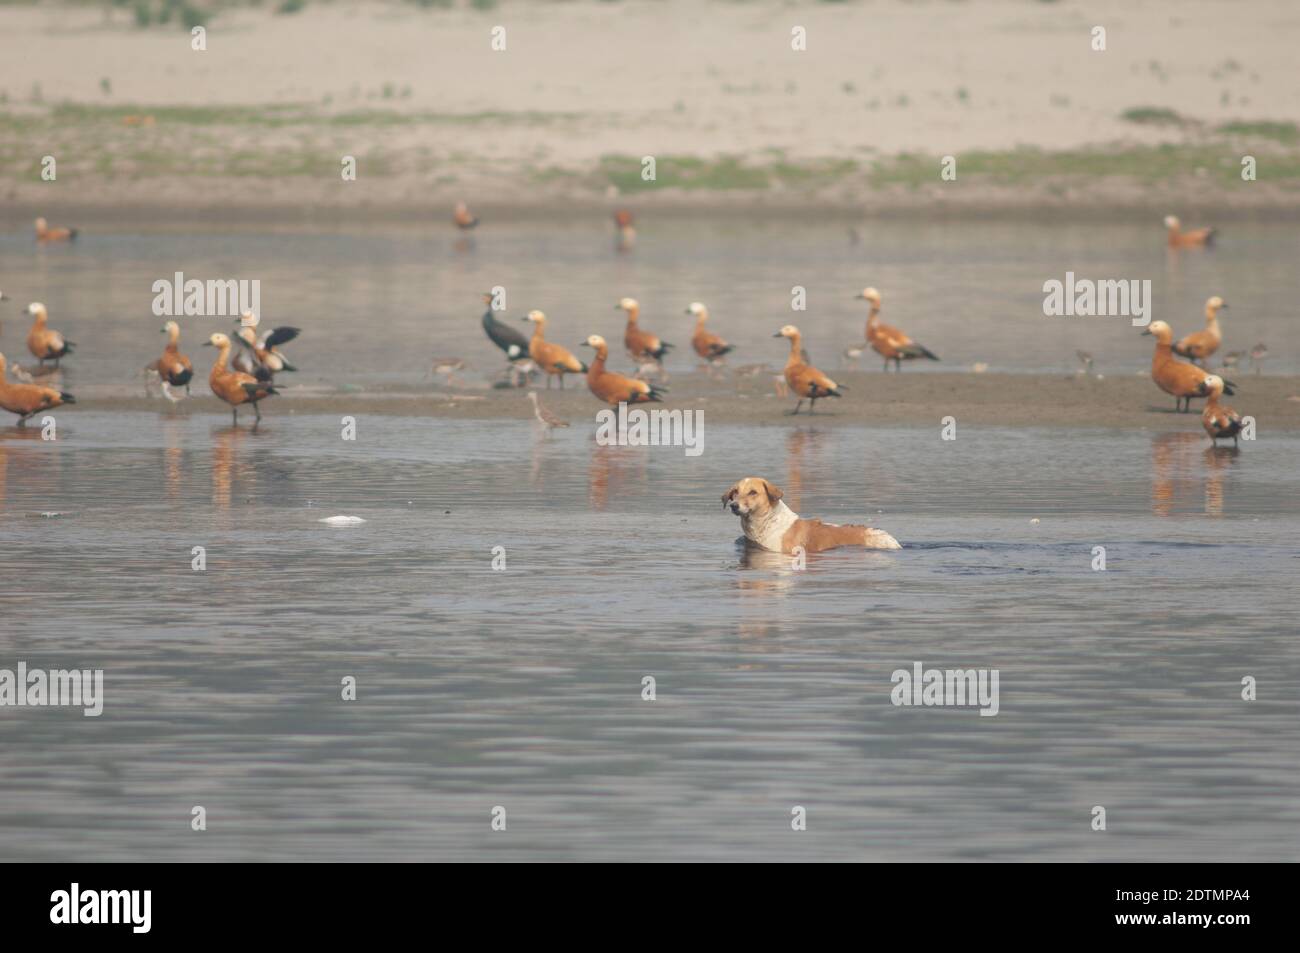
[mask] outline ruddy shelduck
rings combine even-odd
[[[1164,223],[1167,233],[1167,244],[1171,248],[1205,247],[1213,244],[1216,229],[1212,227],[1205,227],[1189,231],[1182,231],[1180,220],[1175,216],[1169,215],[1164,218]]]
[[[188,395],[193,374],[191,360],[179,350],[180,329],[177,321],[167,321],[161,331],[168,335],[168,341],[160,358],[145,368],[158,374],[164,394],[170,399],[175,400],[170,393],[170,386],[184,386]]]
[[[693,302],[686,308],[686,314],[695,316],[696,322],[692,345],[698,356],[710,364],[722,360],[729,353],[735,348],[718,335],[706,330],[705,325],[709,315],[706,306],[699,302]]]
[[[612,406],[625,403],[661,402],[665,389],[650,384],[646,381],[617,374],[607,370],[608,346],[604,338],[598,335],[590,335],[583,344],[595,349],[595,357],[586,373],[589,389],[599,399]]]
[[[564,374],[587,372],[588,366],[562,346],[545,340],[544,335],[547,318],[541,310],[532,310],[522,320],[532,322],[534,326],[533,336],[529,342],[529,355],[539,368],[547,374],[547,388],[551,386],[552,377],[559,377],[559,388],[563,389]]]
[[[1186,336],[1172,346],[1173,353],[1203,364],[1207,358],[1217,351],[1222,341],[1222,333],[1218,323],[1218,312],[1229,307],[1220,296],[1213,296],[1206,300],[1205,308],[1206,328]]]
[[[1242,429],[1242,417],[1231,408],[1219,404],[1219,397],[1224,393],[1226,385],[1223,379],[1216,375],[1209,375],[1205,380],[1204,385],[1207,392],[1207,402],[1202,414],[1202,425],[1216,446],[1218,439],[1232,437],[1234,446],[1238,446],[1238,436]]]
[[[479,219],[472,214],[464,201],[458,201],[453,212],[453,222],[460,230],[469,230],[475,228],[479,223]]]
[[[38,243],[53,243],[74,241],[77,235],[77,229],[49,226],[45,218],[36,218],[34,223],[35,229],[35,238]]]
[[[807,363],[801,342],[801,335],[797,327],[790,325],[785,325],[772,336],[790,339],[790,352],[784,371],[784,378],[789,387],[800,399],[792,414],[797,414],[806,398],[811,398],[810,413],[815,413],[815,400],[826,397],[842,397],[841,388],[824,373]]]
[[[937,361],[941,359],[924,346],[917,343],[899,329],[880,322],[881,296],[878,290],[873,287],[868,287],[855,296],[855,300],[865,300],[869,302],[870,309],[865,331],[867,341],[875,351],[884,358],[884,368],[887,372],[890,360],[894,361],[896,372],[901,370],[902,361],[923,358]]]
[[[627,252],[634,246],[636,238],[633,215],[630,210],[620,209],[613,214],[616,233],[615,246],[618,251]]]
[[[260,317],[252,311],[244,311],[237,323],[236,339],[252,356],[242,362],[237,361],[237,365],[243,372],[251,374],[261,380],[271,380],[277,372],[296,372],[297,368],[291,364],[279,346],[296,338],[301,333],[299,328],[285,326],[276,328],[266,333],[259,339],[257,335]]]
[[[627,315],[624,343],[629,355],[638,363],[649,360],[656,362],[661,362],[666,353],[673,345],[663,342],[656,335],[639,327],[639,304],[636,299],[625,297],[615,306],[616,310],[624,310]]]
[[[71,353],[75,346],[73,342],[66,340],[60,332],[47,327],[47,309],[41,302],[33,302],[25,309],[25,313],[34,317],[34,321],[27,338],[28,350],[44,365],[46,360],[53,360],[58,367],[61,358]]]
[[[781,490],[763,477],[747,477],[734,484],[722,497],[723,506],[741,517],[742,530],[746,540],[765,550],[789,554],[799,548],[806,553],[815,553],[843,546],[859,546],[871,549],[897,550],[902,548],[900,543],[887,532],[862,525],[841,525],[825,523],[815,519],[802,519],[783,502]]]
[[[243,404],[252,404],[258,423],[261,419],[258,401],[279,393],[269,381],[260,380],[253,375],[231,369],[227,365],[232,346],[231,338],[221,333],[213,333],[204,345],[217,347],[218,353],[209,377],[210,387],[216,396],[232,406],[232,423],[237,424],[238,407]]]
[[[0,407],[4,410],[18,415],[18,426],[24,426],[28,418],[39,412],[63,405],[75,403],[75,398],[71,394],[48,387],[27,383],[11,383],[5,378],[6,362],[4,355],[0,352]]]
[[[1172,353],[1172,329],[1166,322],[1157,320],[1151,322],[1142,333],[1156,338],[1151,368],[1152,379],[1163,391],[1176,397],[1176,409],[1183,413],[1189,410],[1191,398],[1206,396],[1205,380],[1209,375],[1201,368],[1177,360]],[[1233,391],[1231,382],[1225,382],[1225,392],[1231,395]]]

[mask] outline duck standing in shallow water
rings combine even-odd
[[[237,339],[243,348],[247,349],[247,354],[241,352],[235,363],[236,368],[244,373],[250,373],[259,380],[271,381],[276,373],[297,371],[278,346],[293,340],[301,333],[298,328],[285,326],[273,329],[259,340],[256,332],[261,319],[253,311],[244,311],[238,323]]]
[[[1141,334],[1157,337],[1151,368],[1151,375],[1154,382],[1165,392],[1176,397],[1176,410],[1184,412],[1190,409],[1190,400],[1195,397],[1205,397],[1208,392],[1205,386],[1207,372],[1196,366],[1176,360],[1172,351],[1172,329],[1167,323],[1158,320],[1151,322]],[[1224,391],[1230,395],[1234,393],[1231,382],[1224,382]]]
[[[146,370],[157,374],[161,382],[161,386],[164,396],[174,402],[179,399],[171,395],[170,386],[185,386],[187,396],[190,392],[190,382],[193,376],[191,360],[179,350],[179,324],[175,321],[168,321],[161,330],[168,335],[168,341],[160,358],[146,366]]]
[[[479,223],[479,219],[471,213],[467,205],[464,201],[457,202],[453,212],[453,221],[457,228],[463,231],[473,230]]]
[[[686,310],[686,314],[695,316],[697,320],[692,342],[693,350],[711,367],[722,362],[726,354],[730,353],[735,348],[717,335],[705,329],[705,324],[709,317],[707,309],[701,302],[692,302]]]
[[[1207,358],[1217,351],[1222,341],[1222,333],[1219,327],[1217,317],[1220,310],[1228,307],[1221,297],[1213,296],[1207,300],[1205,307],[1206,328],[1186,336],[1172,346],[1173,353],[1204,365]]]
[[[800,399],[791,415],[797,415],[804,399],[811,398],[810,414],[815,411],[815,403],[817,399],[827,397],[839,398],[843,396],[838,385],[821,371],[807,363],[801,344],[801,335],[797,327],[787,324],[772,336],[790,339],[790,352],[785,368],[784,377],[789,389],[798,395]]]
[[[1207,402],[1202,414],[1202,421],[1204,428],[1216,447],[1218,439],[1232,437],[1234,446],[1238,446],[1238,437],[1242,429],[1242,418],[1232,408],[1220,405],[1219,398],[1225,391],[1225,381],[1216,375],[1208,375],[1203,383],[1207,392]]]
[[[4,410],[18,415],[18,426],[25,426],[26,420],[35,414],[62,405],[75,403],[75,399],[71,394],[40,385],[24,383],[11,383],[5,379],[6,361],[4,355],[0,353],[0,407]]]
[[[210,387],[216,396],[232,406],[232,424],[237,425],[238,406],[251,403],[258,423],[261,419],[258,403],[261,399],[278,394],[270,381],[260,380],[253,375],[231,369],[227,365],[232,345],[226,334],[214,333],[204,345],[218,348],[218,355],[209,376]]]
[[[534,332],[529,344],[529,355],[539,368],[547,374],[547,389],[551,386],[552,377],[558,377],[560,389],[564,387],[563,381],[565,373],[585,373],[588,367],[563,346],[544,340],[544,333],[547,319],[544,313],[538,310],[532,310],[522,320],[534,323]]]
[[[624,343],[630,357],[639,365],[651,362],[662,371],[662,359],[673,345],[663,342],[654,334],[641,328],[639,324],[639,303],[633,298],[623,298],[616,306],[616,310],[624,310],[627,315]]]
[[[627,377],[607,370],[608,345],[604,338],[598,335],[590,335],[583,344],[595,349],[595,357],[587,372],[588,385],[593,395],[611,406],[616,406],[621,403],[661,402],[665,389],[636,378]]]
[[[891,359],[895,365],[896,372],[901,371],[901,361],[923,358],[936,361],[941,359],[924,346],[917,343],[900,330],[882,323],[879,318],[881,303],[880,293],[872,286],[855,296],[855,300],[861,299],[869,302],[870,310],[866,328],[866,340],[874,350],[884,358],[884,368],[887,372]]]
[[[43,367],[46,360],[53,360],[58,368],[61,358],[73,352],[74,343],[65,339],[61,333],[47,327],[47,309],[42,303],[34,302],[26,308],[24,313],[34,316],[34,321],[27,338],[28,349],[40,362]]]
[[[623,208],[614,213],[615,235],[615,249],[620,252],[629,252],[635,244],[636,234],[632,212]]]

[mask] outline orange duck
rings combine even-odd
[[[44,217],[34,220],[36,242],[43,243],[69,242],[74,241],[78,230],[64,227],[50,227]]]
[[[661,362],[666,353],[673,345],[662,342],[656,335],[641,328],[638,323],[639,313],[639,303],[633,298],[622,298],[615,308],[619,310],[624,310],[627,314],[627,322],[624,341],[626,349],[633,360],[639,363],[647,361]]]
[[[243,349],[235,358],[235,369],[252,374],[260,380],[270,381],[275,374],[282,372],[296,372],[297,368],[291,364],[279,346],[295,339],[302,332],[296,327],[278,327],[266,333],[259,339],[257,335],[260,317],[250,310],[242,313],[237,325],[236,339]]]
[[[801,335],[796,326],[786,325],[772,336],[790,339],[790,353],[784,371],[785,380],[791,390],[797,394],[800,399],[792,414],[798,413],[805,398],[811,398],[810,414],[814,412],[816,399],[827,397],[842,397],[841,387],[819,370],[807,363],[801,344]]]
[[[1204,397],[1209,393],[1204,383],[1209,376],[1203,369],[1174,359],[1172,348],[1172,329],[1167,323],[1158,320],[1151,322],[1142,334],[1156,337],[1157,341],[1154,352],[1151,368],[1152,379],[1163,391],[1176,397],[1176,409],[1184,413],[1190,409],[1190,400],[1195,397]],[[1230,395],[1234,393],[1231,382],[1225,382],[1224,391]]]
[[[705,325],[708,318],[707,308],[701,302],[692,302],[686,310],[687,314],[694,315],[697,319],[692,345],[697,354],[705,361],[710,364],[721,361],[726,354],[734,350],[734,346],[727,344],[724,339],[706,330]]]
[[[915,342],[899,329],[883,324],[879,318],[881,303],[880,293],[872,286],[855,296],[855,300],[864,299],[870,303],[870,311],[866,327],[866,340],[874,350],[884,358],[884,369],[888,370],[890,360],[894,361],[896,372],[901,370],[901,361],[922,358],[938,361],[938,357],[925,347]]]
[[[604,338],[598,335],[590,335],[583,344],[595,349],[595,357],[587,372],[588,386],[594,396],[612,406],[624,403],[661,402],[665,390],[639,379],[627,377],[606,370],[608,347]]]
[[[70,394],[40,385],[24,383],[11,383],[5,379],[6,361],[4,355],[0,353],[0,409],[19,415],[18,426],[25,426],[26,420],[35,414],[61,405],[75,403],[75,398]]]
[[[1222,378],[1215,375],[1208,375],[1203,383],[1207,392],[1207,402],[1202,414],[1202,425],[1216,446],[1217,439],[1231,437],[1234,442],[1234,446],[1238,446],[1238,436],[1242,428],[1242,418],[1230,407],[1222,406],[1219,402],[1219,397],[1224,393],[1226,385]]]
[[[231,369],[227,365],[232,346],[231,338],[221,333],[213,333],[204,345],[218,348],[218,355],[210,374],[209,381],[211,389],[216,396],[232,406],[232,422],[237,425],[238,406],[251,402],[258,423],[261,419],[258,401],[279,394],[270,382],[257,379],[253,375]]]
[[[1217,351],[1222,341],[1222,334],[1217,321],[1217,315],[1220,310],[1228,307],[1221,297],[1213,296],[1207,300],[1205,307],[1206,328],[1186,336],[1172,346],[1173,353],[1204,364],[1207,358]]]
[[[1167,231],[1167,243],[1170,248],[1206,247],[1212,245],[1217,230],[1212,227],[1205,227],[1185,232],[1181,230],[1180,220],[1176,216],[1170,215],[1163,220]]]
[[[547,318],[544,313],[538,310],[532,310],[522,320],[532,322],[534,326],[534,332],[529,344],[529,355],[537,366],[547,374],[547,389],[551,386],[552,376],[559,378],[559,387],[563,389],[564,373],[585,373],[588,367],[563,346],[544,340],[544,332]]]
[[[61,333],[47,327],[47,311],[45,306],[38,302],[32,302],[24,312],[35,317],[27,338],[27,345],[31,353],[38,358],[42,366],[47,359],[53,359],[57,368],[62,357],[70,353],[74,347],[74,343],[66,340]]]
[[[616,232],[615,246],[618,251],[625,252],[631,250],[635,243],[636,237],[633,216],[630,210],[622,209],[614,212],[614,220]]]
[[[463,231],[475,228],[479,223],[479,219],[472,214],[465,202],[461,201],[456,204],[453,214],[453,220],[455,225]]]
[[[146,370],[151,370],[158,374],[161,381],[164,394],[170,399],[175,400],[170,394],[169,386],[185,386],[187,395],[190,391],[190,384],[193,374],[191,360],[179,350],[179,324],[174,321],[168,321],[161,330],[168,335],[168,342],[161,357],[147,366]]]

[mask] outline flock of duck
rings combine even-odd
[[[259,317],[250,310],[240,316],[233,336],[213,332],[203,345],[217,348],[217,356],[208,379],[213,394],[232,407],[232,420],[237,423],[239,406],[252,405],[257,422],[262,420],[258,402],[278,393],[273,384],[276,373],[296,370],[279,347],[298,336],[298,328],[279,327],[258,335]],[[6,379],[7,360],[0,352],[0,408],[17,415],[19,426],[38,413],[76,402],[72,394],[37,382],[34,376],[15,364],[11,370],[16,382]],[[180,349],[180,326],[175,320],[167,321],[161,331],[168,336],[161,356],[144,367],[147,387],[156,379],[164,396],[173,401],[181,399],[172,394],[171,387],[184,387],[188,395],[193,377],[193,363]],[[75,344],[49,325],[46,305],[34,301],[21,312],[34,318],[26,340],[27,349],[38,361],[38,374],[45,372],[48,360],[56,370],[74,350]],[[36,241],[42,244],[75,241],[77,230],[50,226],[43,217],[35,220]],[[231,362],[231,352],[237,342],[241,351]],[[0,291],[0,303],[9,297]]]
[[[563,390],[565,375],[584,374],[591,394],[610,406],[662,401],[667,391],[662,360],[673,346],[640,324],[640,303],[624,297],[614,307],[627,315],[623,344],[638,371],[631,377],[608,370],[609,345],[603,336],[592,334],[582,343],[594,351],[589,364],[546,336],[547,316],[534,309],[521,319],[533,326],[530,337],[495,316],[492,294],[483,295],[488,307],[481,320],[486,335],[506,355],[512,386],[518,386],[539,371]],[[1217,352],[1224,338],[1217,317],[1228,305],[1216,295],[1205,303],[1206,328],[1174,341],[1172,328],[1164,321],[1152,321],[1143,333],[1157,338],[1150,373],[1159,388],[1176,398],[1176,411],[1187,412],[1192,399],[1206,399],[1201,422],[1213,442],[1230,437],[1236,444],[1243,418],[1219,399],[1234,394],[1234,383],[1206,370],[1206,360]],[[260,423],[259,401],[276,394],[275,374],[296,370],[280,348],[301,333],[297,328],[279,327],[258,335],[259,317],[245,310],[233,336],[214,332],[204,344],[218,349],[208,380],[213,394],[230,406],[235,424],[240,406],[250,405]],[[882,295],[869,286],[854,297],[869,304],[864,343],[844,352],[853,357],[870,348],[898,373],[907,360],[940,360],[936,353],[880,319]],[[807,399],[812,414],[819,399],[842,397],[843,386],[810,363],[799,328],[788,323],[772,335],[789,341],[789,353],[780,382],[799,399],[791,414],[798,414]],[[17,365],[12,368],[16,383],[5,378],[6,359],[0,352],[0,408],[18,415],[19,426],[35,414],[76,401],[71,394],[38,383]],[[190,359],[180,351],[178,322],[168,320],[161,331],[168,336],[162,355],[144,368],[148,380],[157,380],[164,396],[175,402],[171,387],[190,389],[194,371]],[[42,368],[51,360],[55,368],[76,346],[49,325],[46,306],[35,301],[22,312],[34,318],[25,343]],[[703,302],[691,302],[684,311],[696,321],[690,344],[708,371],[719,367],[735,347],[705,326],[710,314]],[[1176,216],[1164,219],[1170,248],[1207,247],[1214,241],[1213,228],[1183,231]],[[72,242],[78,234],[75,229],[52,227],[42,217],[35,222],[37,243]],[[636,241],[632,214],[624,210],[615,213],[616,248],[628,251]],[[455,206],[452,222],[464,232],[480,224],[462,201]],[[547,426],[565,426],[530,393],[536,415]]]

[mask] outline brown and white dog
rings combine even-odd
[[[824,523],[814,519],[802,519],[783,503],[781,490],[763,478],[747,477],[734,484],[722,497],[723,505],[741,517],[742,529],[747,540],[766,550],[790,554],[799,546],[807,553],[818,552],[842,546],[860,546],[873,549],[902,549],[901,545],[889,533],[860,525],[840,525]]]

